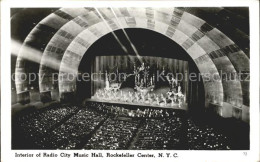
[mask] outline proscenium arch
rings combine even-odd
[[[85,13],[80,16],[78,16],[62,26],[52,38],[48,44],[43,54],[41,61],[39,73],[43,80],[41,83],[39,83],[40,92],[42,92],[50,90],[52,86],[52,83],[48,82],[48,79],[52,77],[50,74],[54,72],[59,70],[61,60],[65,51],[74,38],[81,32],[86,29],[86,27],[90,26],[95,23],[100,21],[98,17],[94,14],[91,12],[87,14]],[[48,67],[49,61],[49,59],[52,59],[56,60],[57,64],[55,66],[57,67],[54,69]],[[91,21],[90,18],[87,24],[84,19],[82,21],[82,16],[84,16],[88,18],[91,16],[93,17]],[[61,45],[56,42],[61,42],[59,41],[64,41]],[[60,51],[57,58],[57,50]],[[52,51],[53,48],[56,48],[56,51]],[[70,34],[70,37],[66,36]]]
[[[241,85],[240,85],[240,82],[236,81],[233,82],[232,84],[228,84],[228,86],[225,86],[225,87],[228,87],[233,90],[234,93],[234,90],[237,90],[238,91],[238,93],[235,93],[235,94],[238,94],[238,97],[237,98],[239,98],[240,97],[241,98],[242,95],[241,96],[242,92],[241,92],[242,90],[241,90]],[[235,71],[234,68],[231,63],[229,62],[227,57],[225,59],[222,58],[222,60],[227,60],[226,63],[230,65],[228,65],[229,66],[229,69],[228,70],[230,70],[231,69],[232,72],[234,72]],[[241,105],[242,102],[242,99],[238,100],[238,102],[235,103],[237,105]],[[65,87],[65,89],[69,89],[69,87]],[[230,97],[231,95],[234,96],[234,94],[231,94],[229,95]],[[228,91],[228,92],[232,92],[232,91]],[[215,46],[218,46],[215,44]],[[233,87],[231,85],[233,85]],[[75,88],[75,85],[74,88]],[[225,95],[228,96],[228,95]],[[212,44],[214,43],[214,42]],[[112,27],[111,27],[112,28]],[[185,45],[185,44],[184,45]],[[233,70],[233,71],[232,70]],[[73,86],[72,86],[73,87]],[[231,88],[230,87],[231,87]],[[236,98],[236,97],[235,97]]]
[[[86,44],[89,46],[84,46],[81,44],[77,43],[77,41],[73,41],[69,46],[66,51],[62,59],[60,67],[60,76],[61,80],[59,80],[59,84],[60,94],[66,92],[75,92],[76,84],[76,76],[72,81],[71,77],[69,81],[65,79],[69,77],[69,75],[72,76],[71,73],[77,76],[77,70],[81,59],[89,47],[97,40],[103,36],[111,32],[106,26],[105,22],[100,22],[92,26],[80,33],[75,40],[78,38],[81,40],[84,40],[84,44]],[[222,84],[220,80],[215,81],[204,82],[205,94],[208,99],[210,95],[218,96],[217,103],[216,104],[222,105],[223,99],[223,93]],[[204,62],[201,64],[196,63],[201,73],[208,73],[212,74],[215,73],[219,75],[217,70],[214,64],[208,56],[207,60],[204,59]],[[159,28],[155,27],[153,30],[167,37],[166,33],[167,25],[163,23],[155,21]],[[147,29],[146,25],[141,25],[137,22],[147,22],[141,18],[135,18],[136,22],[135,28],[140,28]],[[120,27],[127,28],[133,28],[133,26],[128,26],[126,22]],[[90,31],[95,29],[99,34],[99,38]],[[194,61],[194,56],[191,52],[184,49],[193,59]],[[124,18],[121,17],[117,20],[124,22]],[[208,100],[206,105],[212,101]],[[203,66],[207,66],[207,68],[203,68]],[[211,100],[215,97],[210,97]],[[117,30],[121,28],[119,28],[113,30]],[[67,69],[71,66],[72,68]],[[180,45],[177,41],[176,43]],[[75,62],[70,60],[75,60]],[[152,29],[147,28],[150,30]]]
[[[235,90],[234,89],[237,89],[236,87],[240,87],[240,86],[237,86],[239,84],[239,82],[235,82],[236,84],[231,84],[234,85],[232,89],[232,86],[225,86],[225,87],[231,87],[231,89]],[[186,43],[186,44],[184,44],[185,45],[185,48],[189,48],[187,46],[189,46],[190,43],[192,43],[192,41],[191,40],[189,40],[183,43]],[[201,22],[204,22],[200,24],[203,24],[205,22],[201,21]],[[197,29],[196,27],[194,31],[196,31]],[[197,22],[197,27],[199,23]],[[226,96],[230,96],[230,95],[226,95]],[[239,92],[241,92],[241,90],[240,91],[238,90]],[[192,34],[193,32],[190,32]],[[106,15],[105,13],[104,15]],[[188,42],[187,44],[186,42]],[[103,10],[100,10],[103,11]],[[234,95],[234,94],[231,94]],[[240,94],[242,94],[240,93]],[[138,14],[139,15],[139,14]],[[195,23],[196,24],[196,23]],[[196,26],[196,25],[195,25]],[[194,27],[193,27],[194,28]],[[202,33],[201,34],[202,34]],[[190,35],[191,36],[191,35]],[[228,62],[229,63],[229,62]],[[231,65],[232,66],[232,65]],[[75,87],[74,88],[75,88]],[[230,92],[230,91],[229,91]],[[241,96],[241,95],[240,95]],[[236,97],[235,97],[236,98]],[[241,101],[241,100],[240,101]]]
[[[226,55],[228,56],[218,57],[211,57],[225,50],[228,46],[235,47],[237,46],[232,46],[234,43],[226,37],[226,36],[216,29],[210,28],[209,25],[199,18],[186,12],[179,12],[179,8],[169,8],[165,9],[149,8],[142,9],[138,8],[120,8],[115,10],[115,12],[118,17],[123,16],[128,17],[131,23],[131,17],[134,19],[138,17],[146,17],[147,28],[153,28],[155,23],[154,20],[157,19],[164,22],[169,25],[167,31],[166,31],[169,38],[170,36],[181,44],[185,48],[191,51],[201,47],[197,47],[198,44],[203,47],[202,54],[205,54],[195,60],[199,63],[203,62],[203,60],[212,59],[216,66],[218,70],[225,69],[221,67],[223,64],[218,60],[222,59],[226,62],[225,64],[229,71],[233,71],[232,65],[238,71],[242,70],[245,71],[249,71],[249,63],[248,59],[244,53],[240,50],[233,50]],[[56,30],[65,25],[73,19],[87,12],[94,12],[91,10],[79,9],[71,11],[68,9],[60,9],[65,13],[53,14],[50,16],[53,18],[47,18],[41,23],[47,26],[51,26],[56,28]],[[239,91],[240,86],[236,86],[239,84],[234,84],[222,82],[224,89],[224,101],[230,102],[232,105],[240,106],[241,102],[245,101],[240,98],[241,94],[241,87]],[[115,16],[107,9],[100,9],[106,19]],[[225,97],[227,96],[235,96],[234,99],[240,101],[238,102],[232,103],[235,100]],[[243,94],[247,89],[248,85],[246,82],[241,85],[245,85],[243,89]],[[213,44],[210,46],[216,48],[206,48],[202,46],[206,44],[206,45]],[[232,85],[236,85],[233,87],[237,88],[237,92],[234,93],[232,86]],[[183,32],[188,35],[188,37],[184,36],[179,31],[179,30]],[[17,72],[23,68],[21,66],[17,66]],[[249,98],[249,94],[243,95],[243,98]],[[192,25],[187,27],[185,24],[190,24]],[[239,56],[241,61],[237,61]],[[228,86],[232,89],[227,90]],[[19,88],[17,88],[17,93],[19,92]],[[180,17],[179,22],[178,21],[178,16]],[[240,62],[244,63],[243,66]],[[173,25],[176,25],[174,29]],[[230,61],[226,59],[227,57]],[[190,27],[192,26],[196,28]],[[238,105],[235,104],[239,103]]]
[[[49,15],[39,22],[32,30],[25,39],[19,51],[16,63],[15,72],[16,76],[15,74],[16,93],[19,94],[28,91],[28,79],[25,80],[20,77],[21,74],[27,74],[25,67],[25,65],[27,61],[27,60],[23,57],[27,55],[27,47],[31,48],[35,48],[39,50],[39,53],[43,52],[43,51],[50,40],[53,36],[62,26],[81,13],[83,9],[80,8],[72,12],[67,8],[62,8]],[[39,63],[41,61],[41,57],[36,57],[36,58],[35,62]],[[41,40],[36,38],[41,37]]]
[[[95,84],[95,80],[86,80],[86,74],[98,73],[100,70],[104,72],[107,70],[111,72],[116,69],[116,65],[118,65],[119,71],[124,72],[123,68],[128,73],[132,73],[134,62],[138,60],[134,51],[130,44],[128,42],[127,38],[124,34],[123,30],[115,30],[114,33],[108,33],[96,41],[91,45],[83,56],[80,63],[78,71],[78,78],[75,98],[80,102],[85,100],[87,98],[91,98],[95,93],[96,88],[100,86],[100,83]],[[181,47],[171,39],[157,32],[151,30],[139,28],[124,28],[125,31],[141,57],[144,57],[144,60],[149,62],[156,67],[156,56],[164,62],[170,61],[168,65],[159,64],[159,70],[166,66],[169,72],[177,73],[180,71],[198,74],[200,73],[195,63],[182,47]],[[205,95],[202,77],[195,82],[189,82],[189,84],[185,84],[187,80],[185,79],[187,75],[185,75],[183,82],[183,91],[186,95],[187,102],[191,107],[191,111],[195,110],[205,112],[204,106],[205,102],[204,93]],[[117,35],[121,42],[125,46],[124,50],[114,37],[113,34]],[[128,82],[132,79],[126,79],[130,86],[134,86],[133,83]],[[179,66],[177,60],[181,60]],[[127,86],[128,84],[123,84],[123,87]],[[183,61],[189,64],[182,64]],[[65,95],[60,99],[64,100]],[[107,66],[102,66],[104,62]],[[107,57],[110,60],[106,60]],[[187,66],[187,69],[183,66]]]

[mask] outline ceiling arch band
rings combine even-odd
[[[120,29],[120,25],[116,24],[119,19],[121,24],[124,28],[137,27],[153,30],[163,34],[175,41],[185,49],[194,60],[201,72],[205,71],[213,73],[226,72],[249,71],[249,59],[228,37],[215,28],[213,28],[204,21],[199,18],[184,11],[184,8],[171,8],[166,10],[150,8],[143,9],[135,8],[125,8],[113,9],[118,18],[117,20],[110,9],[99,9],[102,15],[107,21],[112,30]],[[46,58],[52,58],[57,60],[56,70],[63,70],[69,58],[67,56],[78,54],[76,50],[84,50],[85,45],[89,47],[89,39],[94,39],[102,36],[104,33],[100,35],[101,31],[107,29],[104,23],[98,23],[102,21],[94,10],[86,9],[81,8],[76,12],[66,9],[61,9],[48,16],[37,25],[28,36],[24,42],[24,46],[29,45],[36,37],[39,32],[51,31],[48,38],[51,37],[51,39],[43,39],[41,43],[46,47],[40,60],[40,75],[44,76],[42,82],[39,83],[40,93],[49,89],[51,85],[48,78],[53,71],[48,66],[48,62]],[[243,104],[244,100],[249,100],[249,94],[248,90],[249,82],[229,81],[223,81],[219,83],[205,83],[204,81],[208,101],[221,105],[223,101],[227,102],[239,107]],[[22,55],[26,52],[21,49],[17,60],[16,69],[16,73],[25,72],[25,67]],[[16,79],[16,88],[18,93],[22,92],[27,85],[27,81],[22,82]],[[83,31],[88,31],[87,37],[79,37]],[[78,66],[70,64],[71,68],[77,69]],[[60,83],[60,87],[70,83]],[[74,59],[80,61],[80,56]],[[102,25],[98,28],[98,24]],[[45,29],[53,29],[51,30],[43,30]],[[95,29],[93,26],[95,23]]]

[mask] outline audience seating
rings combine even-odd
[[[44,109],[37,110],[26,115],[20,116],[16,121],[23,135],[35,144],[36,148],[41,149],[76,149],[121,150],[129,149],[134,150],[172,150],[176,149],[203,150],[226,150],[231,149],[228,138],[211,127],[207,125],[198,125],[191,119],[172,109],[166,109],[143,107],[136,107],[136,109],[130,109],[121,105],[114,105],[96,102],[91,102],[83,106],[67,106],[51,107]]]
[[[227,137],[222,134],[217,132],[217,131],[210,127],[206,125],[202,126],[197,125],[190,119],[187,120],[188,125],[187,132],[188,149],[191,150],[229,150],[230,148]]]

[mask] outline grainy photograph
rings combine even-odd
[[[93,7],[71,8],[10,8],[11,43],[11,150],[17,150],[155,150],[250,150],[250,62],[249,7],[170,7],[164,8],[142,7]]]

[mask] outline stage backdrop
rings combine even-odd
[[[182,76],[183,77],[182,81],[178,82],[181,85],[183,94],[187,97],[188,91],[188,81],[187,77],[189,73],[189,68],[188,61],[167,58],[157,57],[143,56],[139,58],[135,56],[96,56],[94,59],[92,69],[92,73],[100,74],[104,74],[102,75],[95,75],[94,79],[95,81],[92,81],[92,92],[91,90],[92,97],[98,89],[102,89],[105,88],[105,74],[103,73],[124,73],[129,74],[133,73],[134,69],[134,66],[138,67],[142,66],[140,60],[145,63],[145,65],[150,67],[150,71],[156,75],[158,72],[160,75],[164,68],[165,74],[173,75],[172,74],[176,77],[177,72],[180,80]],[[99,79],[95,78],[101,76],[102,77],[102,81],[97,81]],[[114,75],[111,75],[112,80],[114,77]]]

